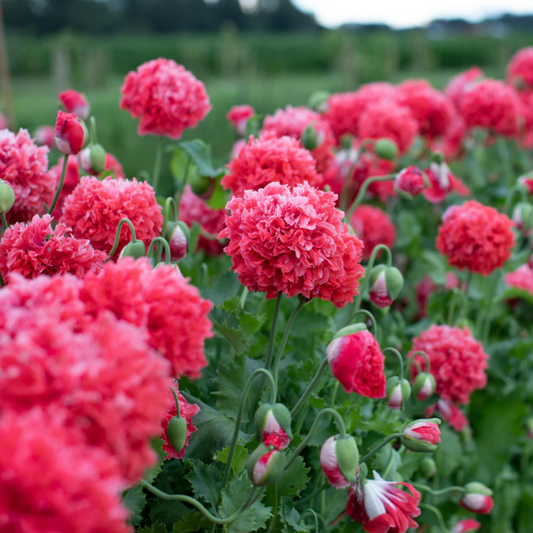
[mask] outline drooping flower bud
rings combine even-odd
[[[132,257],[136,259],[146,256],[146,248],[143,241],[137,240],[128,243],[122,250],[118,258],[127,257]]]
[[[411,388],[409,382],[405,379],[401,379],[397,376],[393,376],[387,380],[386,391],[386,400],[389,408],[395,410],[399,410],[403,408],[403,403],[409,399],[411,392]]]
[[[407,426],[402,433],[401,442],[406,448],[412,451],[428,453],[437,450],[437,445],[441,440],[440,436],[441,432],[438,426],[442,422],[438,419],[434,418],[432,419],[425,419],[415,421]]]
[[[0,180],[0,213],[3,214],[7,213],[13,206],[15,201],[15,195],[13,190],[11,186],[4,180]]]
[[[170,258],[172,262],[177,262],[181,260],[186,256],[187,252],[188,241],[190,240],[190,232],[188,227],[184,222],[180,221],[177,222],[169,221],[166,226],[165,238],[169,244],[171,257]]]
[[[526,190],[529,195],[533,194],[533,172],[532,174],[531,172],[526,174],[519,177],[518,179],[518,183]]]
[[[371,302],[378,307],[383,308],[389,307],[398,296],[403,286],[403,276],[397,268],[393,267],[388,267],[384,265],[378,265],[372,269],[369,279],[369,297]]]
[[[437,471],[437,467],[435,462],[432,458],[428,457],[424,457],[420,462],[419,471],[422,476],[427,479],[433,478]]]
[[[308,107],[318,112],[323,113],[327,111],[328,107],[328,101],[330,94],[326,91],[317,91],[310,96],[308,102]]]
[[[481,528],[481,523],[473,519],[466,519],[458,522],[452,527],[451,532],[454,533],[474,533]]]
[[[66,155],[76,155],[87,145],[89,138],[89,134],[85,123],[74,114],[66,113],[59,111],[56,122],[55,131],[55,142],[60,152]]]
[[[397,190],[405,193],[411,196],[418,196],[423,190],[429,186],[429,181],[422,170],[415,166],[410,166],[403,169],[396,175],[395,184]]]
[[[283,474],[286,462],[286,458],[283,452],[275,450],[273,446],[268,447],[264,444],[260,444],[248,459],[247,466],[248,475],[253,484],[257,486],[265,486],[276,482]]]
[[[319,147],[322,144],[318,134],[315,128],[312,124],[309,124],[302,133],[301,138],[301,142],[304,148],[310,151],[312,151]]]
[[[170,420],[168,425],[167,432],[168,441],[172,446],[179,454],[185,445],[186,440],[187,436],[187,420],[179,416],[175,416]]]
[[[533,205],[527,202],[519,202],[514,209],[512,219],[515,224],[520,231],[529,230],[533,228]]]
[[[492,497],[493,491],[481,483],[476,482],[472,482],[465,485],[466,493],[461,499],[459,503],[462,507],[472,512],[480,514],[488,514],[492,509],[494,503]]]
[[[291,413],[283,404],[277,403],[273,405],[269,404],[263,404],[256,412],[254,417],[255,437],[258,442],[262,442],[268,446],[273,446],[278,450],[286,448],[292,439],[291,422]]]
[[[87,173],[91,175],[97,175],[101,173],[105,170],[106,158],[106,153],[103,147],[98,144],[91,144],[80,152],[80,160],[82,169]]]
[[[34,136],[36,144],[40,146],[46,146],[50,149],[53,149],[55,145],[54,136],[54,127],[47,125],[43,125],[36,129]]]
[[[398,153],[398,148],[396,144],[393,140],[386,138],[382,138],[377,140],[374,144],[374,150],[377,156],[381,158],[386,160],[393,161],[397,157]]]
[[[414,396],[418,401],[422,401],[428,398],[435,392],[436,388],[436,381],[433,375],[429,373],[421,373],[416,376],[413,384],[412,391]]]
[[[59,98],[63,106],[68,113],[74,114],[84,121],[88,120],[90,113],[90,107],[85,97],[80,93],[74,90],[70,89],[59,94]]]
[[[320,461],[322,469],[329,483],[334,487],[338,489],[348,488],[354,482],[357,470],[359,459],[359,452],[355,440],[351,435],[341,439],[338,435],[329,438],[325,441],[321,449],[320,456]]]

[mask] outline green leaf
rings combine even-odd
[[[294,508],[290,507],[286,505],[283,505],[280,510],[279,514],[280,520],[283,524],[282,533],[306,533],[310,531],[306,526],[301,523],[301,516],[299,512]]]
[[[211,300],[216,305],[220,304],[236,296],[242,288],[242,286],[239,281],[237,275],[232,272],[226,272],[226,273],[216,276],[215,281],[212,287],[205,289],[201,291],[202,297]]]
[[[437,449],[434,453],[434,458],[437,465],[437,469],[440,475],[449,475],[455,471],[460,465],[463,451],[460,439],[457,433],[447,426],[443,424],[440,426],[441,434],[441,441]]]
[[[215,507],[221,490],[221,470],[215,465],[211,464],[207,465],[197,459],[189,459],[185,461],[186,465],[190,467],[190,471],[185,477],[190,483],[196,498],[201,499]]]
[[[235,475],[239,474],[246,466],[248,459],[248,452],[245,446],[244,441],[239,441],[236,446],[235,453],[232,462],[231,468]],[[228,446],[216,454],[215,459],[223,463],[223,464],[227,464],[230,448],[232,446]]]
[[[504,301],[516,299],[521,299],[526,301],[533,305],[533,294],[523,289],[518,288],[514,287],[509,287],[504,290],[499,299],[500,301]]]
[[[447,263],[446,258],[438,252],[429,250],[423,250],[422,257],[423,268],[431,278],[433,282],[439,285],[444,285],[446,281]]]
[[[213,167],[211,155],[211,148],[202,140],[197,139],[190,141],[182,141],[177,145],[188,154],[196,166],[199,174],[204,177],[216,177],[223,173],[225,169],[216,169]]]
[[[278,497],[290,497],[298,495],[301,491],[305,489],[308,483],[309,479],[307,475],[311,469],[306,468],[302,457],[300,455],[284,473],[277,482]]]
[[[222,187],[220,179],[217,179],[215,183],[215,187],[211,196],[211,197],[207,203],[207,205],[213,209],[225,209],[228,199],[226,191]]]
[[[234,514],[248,499],[253,488],[245,473],[243,472],[229,483],[223,494],[220,513],[223,518],[227,518]],[[227,527],[228,533],[248,533],[259,529],[265,527],[267,521],[271,515],[271,508],[264,506],[259,500],[242,513],[236,521]]]
[[[166,527],[162,524],[156,522],[151,524],[151,526],[143,527],[138,529],[136,533],[167,533],[167,531]]]
[[[245,311],[241,307],[239,297],[235,297],[225,301],[222,305],[222,308],[227,312],[233,314],[238,320],[239,328],[247,338],[254,336],[261,328],[266,319],[266,315],[262,314],[261,315],[257,314],[253,315]]]
[[[227,339],[236,353],[241,354],[246,351],[247,345],[246,341],[243,337],[242,332],[237,329],[229,327],[226,321],[220,323],[212,319],[213,329]]]
[[[122,503],[131,511],[130,521],[133,526],[138,526],[142,519],[141,513],[144,508],[146,504],[146,495],[139,484],[126,492],[124,495]]]
[[[178,522],[189,510],[184,504],[178,501],[172,501],[157,499],[150,501],[150,517],[153,522],[163,523],[170,528],[176,522]],[[154,531],[154,533],[159,533],[159,531]],[[164,532],[166,532],[165,528]]]
[[[180,521],[174,524],[173,533],[192,533],[197,531],[202,528],[207,528],[212,524],[207,518],[197,511],[188,511],[180,520]]]
[[[145,471],[144,478],[148,483],[152,483],[155,479],[162,471],[162,466],[167,454],[162,448],[163,442],[164,441],[160,438],[152,440],[152,446],[158,455],[158,460],[157,464],[150,468]]]

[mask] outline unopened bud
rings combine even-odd
[[[283,475],[286,463],[286,458],[283,452],[275,450],[273,446],[268,447],[261,443],[248,459],[247,466],[247,470],[249,478],[255,486],[265,486],[274,483]]]
[[[166,227],[165,238],[169,244],[170,250],[170,260],[173,262],[177,262],[181,260],[186,256],[187,252],[188,241],[190,240],[190,231],[187,225],[181,221],[176,222],[168,221]]]
[[[371,302],[378,307],[383,308],[389,307],[398,296],[403,286],[403,277],[400,271],[394,267],[388,267],[383,264],[373,268],[370,274],[369,281],[369,298]]]
[[[493,491],[481,483],[476,482],[472,482],[465,485],[466,492],[459,502],[461,506],[470,511],[480,514],[488,514],[492,509],[494,503],[492,497]]]
[[[317,132],[314,126],[310,124],[304,130],[301,136],[301,140],[303,147],[310,151],[314,150],[319,147],[321,143],[319,141]]]
[[[433,375],[429,373],[421,373],[416,376],[413,384],[412,391],[414,396],[418,401],[422,401],[428,398],[435,392],[436,386],[436,381]]]
[[[186,419],[176,416],[170,420],[168,425],[167,434],[169,442],[172,446],[178,453],[182,450],[185,445],[186,440],[187,436],[187,423]]]
[[[351,435],[344,438],[337,436],[333,436],[326,440],[321,449],[320,456],[320,463],[329,483],[334,487],[338,489],[347,488],[354,482],[359,460],[359,453],[357,445],[354,438]]]
[[[286,448],[292,439],[291,422],[291,415],[289,410],[283,404],[277,403],[273,405],[269,404],[263,404],[256,412],[254,417],[255,437],[258,442],[263,442],[266,446],[273,445],[277,450]]]
[[[416,196],[429,186],[429,181],[422,170],[415,166],[410,166],[402,170],[396,175],[395,182],[395,186],[397,190],[411,196]]]
[[[439,419],[433,418],[435,419],[422,420],[418,420],[408,425],[403,432],[400,440],[404,447],[411,451],[427,453],[435,451],[437,448],[437,444],[441,441],[439,425],[441,423]]]
[[[80,152],[80,160],[82,169],[87,173],[94,176],[100,174],[105,170],[106,158],[106,153],[103,147],[98,144],[91,144]]]
[[[74,114],[59,111],[56,122],[55,131],[55,138],[56,144],[60,152],[66,155],[77,155],[88,144],[89,138],[89,133],[84,122]]]
[[[396,376],[387,379],[386,390],[386,400],[389,408],[395,410],[399,410],[403,408],[403,404],[409,399],[411,392],[411,388],[409,382],[405,379],[401,379]]]
[[[390,139],[386,138],[382,138],[377,140],[374,144],[374,150],[377,156],[381,158],[386,160],[393,161],[397,157],[398,153],[398,148],[395,142]]]
[[[15,195],[13,190],[11,186],[4,180],[0,180],[0,213],[3,214],[7,213],[13,206],[15,201]]]
[[[437,471],[437,467],[435,461],[429,457],[424,457],[420,463],[419,471],[422,476],[427,479],[434,477]]]
[[[127,244],[122,250],[119,257],[132,257],[136,259],[146,256],[146,248],[143,241],[137,240],[138,241],[133,241]]]
[[[331,94],[326,91],[317,91],[310,96],[308,102],[308,106],[312,109],[321,113],[327,111],[328,107],[328,101]]]

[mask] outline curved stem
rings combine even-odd
[[[257,491],[263,492],[264,488],[253,487],[247,500],[237,511],[227,518],[219,518],[210,513],[202,504],[193,498],[185,495],[173,494],[169,494],[161,491],[143,479],[140,479],[140,485],[141,485],[153,494],[162,499],[173,501],[178,501],[192,505],[208,519],[215,524],[222,525],[226,525],[236,521],[242,513],[253,504],[253,500],[257,497]]]
[[[377,324],[375,319],[372,313],[364,309],[361,309],[356,311],[351,315],[347,325],[351,323],[355,316],[359,314],[363,314],[368,317],[371,321],[374,335],[377,339],[378,330],[377,329]]]
[[[167,222],[172,221],[177,221],[178,217],[178,213],[177,206],[175,200],[171,197],[167,197],[163,209],[163,223],[161,233],[161,237],[165,237]]]
[[[515,196],[517,192],[519,193],[522,201],[527,201],[527,194],[524,188],[521,184],[517,184],[510,189],[506,197],[503,209],[503,213],[511,215],[510,210],[510,206],[511,208]]]
[[[396,174],[392,174],[384,176],[377,176],[366,179],[363,183],[360,188],[357,196],[345,217],[345,221],[349,223],[356,209],[362,202],[369,187],[372,183],[390,181],[396,178]]]
[[[292,464],[296,458],[300,455],[301,451],[305,448],[312,438],[318,426],[318,424],[321,418],[327,415],[333,416],[338,427],[341,439],[346,437],[346,428],[343,419],[337,411],[331,408],[325,408],[319,412],[309,432],[305,438],[295,450],[290,457],[285,468],[286,471]]]
[[[413,486],[419,490],[428,492],[435,496],[439,496],[454,491],[464,493],[467,491],[464,487],[456,486],[452,486],[442,489],[438,490],[434,490],[427,486],[422,484],[412,483]]]
[[[146,257],[150,257],[153,252],[154,248],[157,243],[161,243],[165,250],[165,263],[167,264],[171,264],[170,255],[171,255],[170,251],[170,247],[168,243],[165,238],[159,237],[155,237],[151,242],[148,249],[146,256]]]
[[[307,402],[309,397],[312,393],[321,378],[323,373],[328,365],[328,360],[326,356],[321,363],[315,375],[291,412],[291,416],[293,419],[300,410]]]
[[[377,445],[365,455],[361,458],[359,462],[360,464],[365,462],[376,453],[380,450],[386,445],[393,440],[397,438],[401,437],[402,433],[394,433],[385,438],[382,442]]]
[[[383,353],[388,352],[386,351],[393,353],[397,357],[399,365],[399,377],[401,381],[404,377],[404,365],[403,358],[399,351],[392,347],[388,347],[384,349],[383,348]]]
[[[433,506],[428,504],[421,503],[420,502],[419,507],[424,509],[424,508],[434,513],[438,520],[439,524],[440,527],[443,532],[444,533],[451,533],[449,529],[447,528],[442,515],[439,509]]]
[[[125,218],[119,221],[115,235],[115,240],[112,248],[108,255],[110,259],[117,251],[119,245],[121,229],[124,224],[128,224],[131,232],[131,242],[137,242],[136,236],[135,229],[132,223],[129,219]]]
[[[170,388],[173,394],[175,401],[176,408],[177,412],[177,417],[181,417],[180,412],[180,408],[178,396],[175,389],[171,386]]]
[[[279,365],[288,340],[293,323],[295,319],[306,302],[306,301],[300,298],[298,305],[289,318],[288,322],[287,322],[281,342],[278,351],[274,360],[274,378],[277,384]]]
[[[158,144],[156,150],[156,156],[154,166],[154,170],[152,178],[152,185],[155,193],[157,194],[157,190],[158,186],[161,169],[163,153],[164,147],[165,139],[162,135],[158,140]]]
[[[308,514],[308,513],[313,515],[315,523],[315,532],[318,533],[319,529],[318,522],[318,516],[316,512],[313,509],[309,508],[303,512],[301,516],[301,520],[304,520],[305,515]]]
[[[428,356],[427,353],[421,350],[417,350],[411,354],[411,356],[406,359],[406,362],[409,363],[418,365],[417,368],[419,372],[421,371],[421,367],[419,363],[414,359],[417,355],[421,355],[425,358],[426,366],[424,372],[429,373],[430,373],[430,361]]]
[[[68,161],[69,155],[64,155],[61,175],[59,183],[54,195],[51,206],[48,210],[48,213],[51,214],[54,210],[57,204],[58,200],[63,188],[64,183],[68,165]]]

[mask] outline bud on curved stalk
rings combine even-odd
[[[435,451],[440,440],[441,442],[439,424],[442,422],[438,419],[434,418],[414,421],[405,428],[400,439],[402,444],[408,449],[415,452],[429,453]]]
[[[59,111],[56,122],[55,131],[55,142],[60,152],[66,155],[76,155],[88,144],[89,138],[89,133],[86,124],[74,114]]]
[[[293,437],[291,429],[291,413],[283,404],[277,403],[273,405],[269,404],[263,404],[256,412],[254,417],[255,437],[258,442],[262,442],[267,446],[273,446],[278,450],[285,449],[288,445]]]
[[[462,507],[472,512],[479,514],[488,514],[492,509],[494,503],[492,498],[493,490],[478,482],[472,482],[465,485],[465,494],[461,499],[459,503]]]
[[[146,248],[143,241],[135,240],[137,241],[132,241],[125,246],[124,247],[119,255],[119,258],[126,257],[132,257],[135,259],[137,259],[145,256],[146,252]]]
[[[396,144],[393,140],[386,138],[382,138],[377,140],[374,144],[374,151],[377,156],[381,158],[387,160],[392,161],[397,158],[398,152],[398,148]]]
[[[372,269],[369,278],[369,300],[375,305],[380,308],[385,308],[390,306],[398,296],[403,286],[403,277],[400,271],[394,267],[388,267],[384,265],[378,265]]]
[[[15,202],[15,195],[13,190],[11,186],[4,180],[0,180],[0,214],[4,214],[8,212],[13,206]]]
[[[172,418],[169,422],[167,430],[167,434],[169,442],[172,446],[178,453],[182,450],[185,445],[186,440],[187,436],[187,421],[183,418],[177,416]]]
[[[326,91],[317,91],[310,96],[308,102],[308,106],[312,109],[321,113],[326,112],[328,108],[328,100],[331,94]]]
[[[165,238],[169,244],[171,257],[170,258],[172,262],[177,262],[185,258],[187,252],[188,242],[190,239],[190,231],[187,225],[181,221],[176,222],[168,221],[166,227]]]
[[[391,409],[396,410],[400,410],[403,408],[403,404],[409,399],[411,392],[411,388],[409,382],[404,378],[400,378],[397,376],[393,376],[387,380],[386,391],[387,391],[386,396],[387,406]]]
[[[420,463],[419,471],[422,476],[427,479],[434,477],[437,472],[437,467],[435,461],[429,457],[424,457]]]
[[[398,191],[405,193],[410,196],[416,196],[429,186],[429,180],[422,170],[415,166],[410,166],[400,171],[396,176],[395,181],[395,186]]]
[[[247,472],[250,479],[255,486],[265,486],[276,482],[283,474],[286,463],[286,457],[282,452],[275,450],[272,446],[268,447],[261,443],[252,454],[248,460],[247,465]]]
[[[474,533],[481,528],[481,523],[473,519],[466,519],[458,522],[451,528],[451,533]]]
[[[436,381],[433,375],[429,373],[424,372],[417,375],[415,379],[413,384],[412,391],[414,396],[418,401],[422,401],[430,397],[435,392],[436,388]]]
[[[515,207],[512,215],[512,219],[516,226],[520,231],[525,231],[529,230],[533,228],[533,205],[527,202],[519,202]]]
[[[320,461],[322,469],[329,483],[337,489],[347,488],[354,482],[359,462],[359,452],[355,439],[351,436],[344,438],[337,436],[332,436],[325,441],[321,449],[320,456]]]
[[[65,110],[69,113],[74,114],[86,122],[89,118],[90,112],[90,107],[85,97],[80,93],[74,90],[70,89],[59,94],[59,98]]]
[[[98,144],[91,144],[80,152],[80,161],[82,169],[87,173],[91,175],[97,175],[101,173],[105,170],[106,157],[106,153],[103,147]]]

